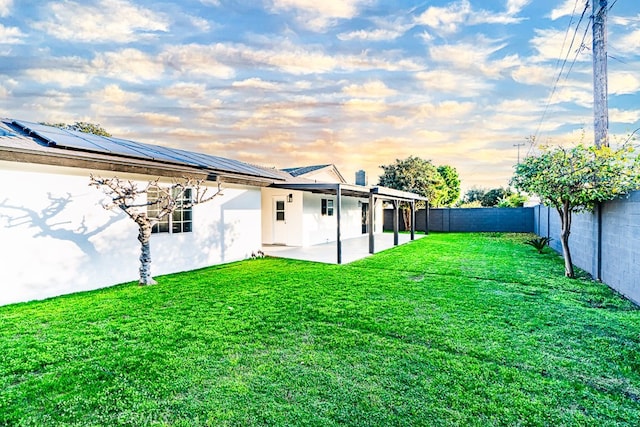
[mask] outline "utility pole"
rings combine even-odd
[[[517,147],[517,164],[521,163],[520,162],[520,147],[526,145],[523,143],[519,143],[517,144],[513,144],[513,146]]]
[[[608,129],[609,125],[608,114],[607,64],[607,16],[608,4],[607,0],[592,0],[593,24],[593,70],[594,92],[594,140],[596,147],[609,146]]]

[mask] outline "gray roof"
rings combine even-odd
[[[92,156],[97,156],[106,160],[115,159],[137,163],[141,161],[148,164],[161,165],[171,165],[197,169],[202,172],[221,173],[228,173],[236,175],[282,181],[282,176],[272,171],[235,160],[201,153],[149,144],[112,137],[101,136],[24,121],[5,119],[0,119],[0,147],[7,149],[16,149],[43,152],[55,152],[59,154],[63,153],[67,156],[86,159],[87,155]]]
[[[331,164],[325,164],[323,165],[318,165],[308,166],[289,168],[281,169],[294,177],[295,177],[309,173],[318,170],[331,166]]]

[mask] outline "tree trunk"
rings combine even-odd
[[[139,285],[151,285],[158,283],[152,278],[150,270],[151,265],[150,242],[151,232],[152,228],[151,224],[139,224],[139,232],[138,239],[141,244],[140,267],[139,271],[140,273]]]
[[[411,228],[411,212],[409,207],[408,207],[400,209],[402,210],[402,211],[404,223],[404,231],[409,231]]]
[[[565,264],[565,276],[569,278],[573,278],[575,277],[569,245],[569,240],[571,224],[572,215],[571,214],[570,208],[566,202],[562,209],[558,209],[561,219],[561,242],[563,253],[564,260]]]

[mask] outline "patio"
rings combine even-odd
[[[268,245],[261,247],[264,254],[268,256],[301,260],[332,264],[337,264],[336,248],[336,241],[307,247],[297,247],[273,245]],[[365,234],[359,237],[342,240],[342,264],[349,263],[369,256],[369,235]],[[377,233],[374,235],[375,241],[375,253],[394,247],[394,233]],[[411,241],[411,235],[408,233],[398,233],[398,244],[400,245]],[[425,237],[425,235],[416,233],[415,240]]]

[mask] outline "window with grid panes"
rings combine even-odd
[[[183,193],[180,199],[176,200],[178,206],[171,215],[166,215],[156,224],[152,227],[152,233],[176,233],[191,232],[193,226],[192,207],[182,207],[186,204],[191,202],[192,193],[192,189],[186,189]],[[159,187],[153,187],[148,190],[147,196],[149,200],[157,200],[161,194]],[[160,209],[158,205],[150,205],[147,212],[149,217],[157,217],[159,213]],[[180,189],[173,189],[173,197],[177,197],[180,192]]]

